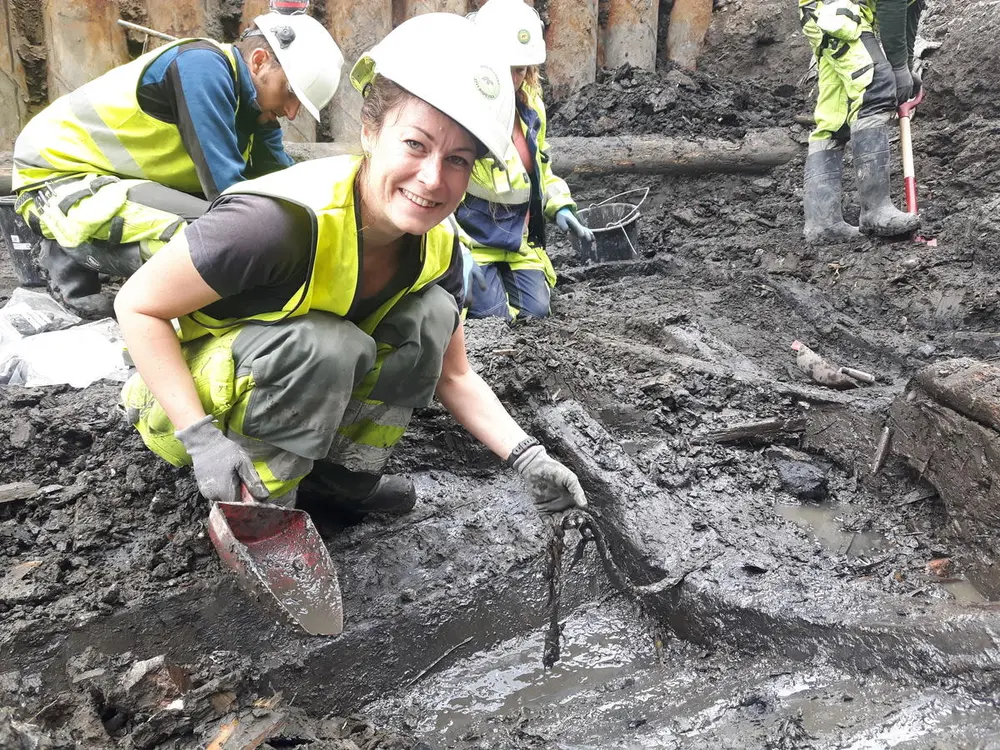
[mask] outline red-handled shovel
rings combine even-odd
[[[292,619],[312,635],[339,635],[343,629],[343,606],[336,568],[308,513],[256,502],[243,486],[241,503],[215,502],[209,514],[209,535],[223,563],[235,572],[242,585],[250,591],[267,591]]]
[[[911,117],[917,106],[922,101],[924,94],[923,87],[916,96],[898,107],[898,112],[900,131],[900,143],[902,156],[906,209],[909,214],[916,214],[918,210],[917,187],[913,155],[911,129]],[[914,241],[927,243],[931,247],[936,246],[936,240],[914,235]]]

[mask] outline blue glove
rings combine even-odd
[[[477,286],[480,291],[485,291],[487,288],[487,283],[485,275],[482,269],[474,260],[471,251],[463,245],[462,250],[464,292],[466,304],[469,304],[473,296],[472,282],[475,281]]]
[[[582,224],[571,208],[565,207],[558,210],[555,216],[555,222],[560,229],[566,232],[572,231],[582,240],[589,242],[594,242],[594,232]]]

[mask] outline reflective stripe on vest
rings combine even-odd
[[[186,44],[201,43],[209,45],[225,57],[230,67],[239,100],[238,67],[233,47],[202,39],[183,39],[152,51],[127,64],[118,67],[58,99],[29,122],[16,141],[14,151],[13,189],[18,190],[67,174],[94,173],[149,180],[189,193],[201,193],[201,184],[193,161],[185,149],[178,125],[159,120],[143,112],[138,102],[137,93],[141,79],[148,67],[167,50]]]
[[[286,200],[304,208],[312,221],[312,235],[310,269],[307,280],[280,309],[243,318],[219,320],[200,311],[180,319],[182,341],[192,340],[208,334],[219,336],[244,322],[275,322],[302,315],[312,310],[322,310],[342,317],[348,315],[358,297],[361,284],[359,259],[362,249],[358,233],[359,218],[354,195],[354,183],[363,159],[356,156],[340,156],[306,161],[257,179],[236,184],[227,189],[224,194],[249,194]],[[359,324],[359,328],[370,334],[382,319],[403,296],[431,285],[447,273],[457,249],[457,233],[446,220],[421,237],[421,271],[413,285],[397,293]]]

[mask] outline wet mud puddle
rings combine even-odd
[[[872,559],[886,553],[891,547],[891,543],[881,534],[868,531],[853,531],[844,528],[841,510],[835,505],[826,503],[814,504],[782,503],[775,503],[775,509],[779,516],[795,524],[812,535],[821,546],[832,555],[850,560]],[[948,577],[932,583],[948,593],[957,603],[976,604],[990,601],[976,587],[973,583],[963,577]]]
[[[565,618],[563,657],[550,671],[542,669],[543,630],[504,642],[443,669],[409,689],[364,707],[364,712],[387,724],[407,728],[435,748],[557,748],[567,750],[704,747],[931,748],[946,740],[956,747],[1000,747],[1000,723],[994,706],[958,692],[928,686],[898,685],[881,680],[857,677],[828,667],[787,663],[779,659],[747,657],[721,651],[705,652],[681,642],[667,642],[659,654],[631,604],[620,599],[585,605]]]

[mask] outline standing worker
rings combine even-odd
[[[921,82],[912,72],[913,54],[918,22],[925,0],[799,0],[799,12],[803,30],[817,59],[819,92],[815,112],[816,127],[811,134],[804,175],[805,240],[811,244],[837,243],[858,238],[859,229],[844,222],[842,210],[842,181],[844,146],[851,139],[861,211],[860,234],[887,237],[913,232],[920,226],[919,216],[897,210],[890,197],[889,123],[896,108],[918,94]],[[877,18],[880,43],[873,30]]]
[[[202,495],[213,501],[239,501],[243,484],[255,499],[290,504],[303,495],[340,510],[406,513],[417,499],[411,480],[383,474],[393,448],[403,436],[415,407],[429,405],[435,393],[458,422],[523,476],[541,513],[587,505],[577,477],[524,432],[468,363],[458,305],[464,296],[462,252],[452,214],[461,202],[477,157],[503,154],[509,146],[514,94],[507,70],[470,21],[456,14],[429,13],[405,21],[354,65],[351,82],[363,94],[361,142],[365,154],[314,160],[229,188],[202,217],[179,233],[124,284],[116,299],[118,320],[137,370],[122,390],[123,405],[148,447],[175,465],[191,464]]]
[[[479,285],[471,289],[470,318],[503,317],[512,322],[518,318],[548,316],[550,308],[550,292],[557,278],[545,250],[545,219],[554,221],[561,230],[573,232],[589,242],[595,235],[579,221],[567,183],[553,173],[546,143],[546,119],[538,67],[547,59],[542,24],[537,12],[521,0],[489,0],[472,17],[476,25],[488,35],[507,60],[516,93],[516,116],[512,131],[513,148],[499,158],[486,157],[476,162],[467,195],[455,213],[473,258],[483,271]]]
[[[28,123],[14,146],[13,189],[18,195],[16,209],[43,240],[39,261],[54,296],[83,318],[100,318],[112,314],[112,300],[101,294],[98,273],[127,277],[188,222],[201,215],[223,190],[241,181],[290,166],[293,162],[284,150],[278,117],[294,118],[303,106],[315,119],[336,91],[344,58],[326,29],[310,16],[272,13],[258,17],[235,46],[206,39],[183,39],[150,52],[103,75],[55,101]]]

